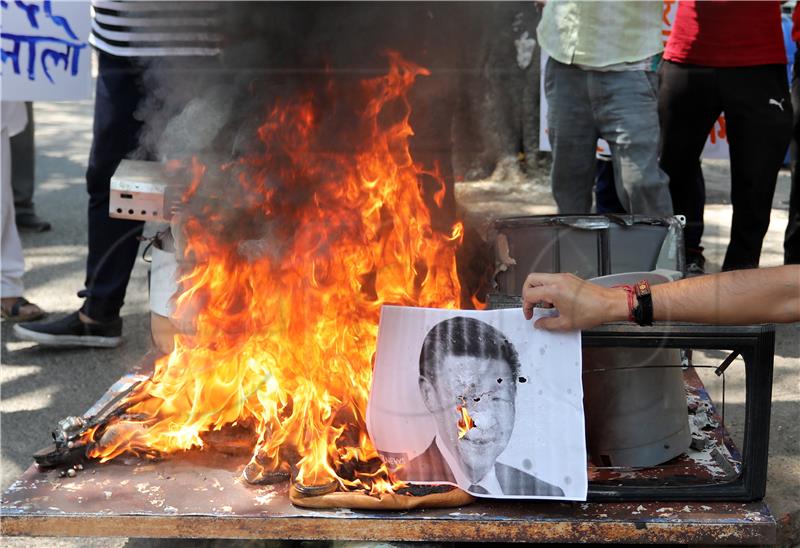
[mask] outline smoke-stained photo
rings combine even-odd
[[[397,478],[414,483],[450,483],[475,495],[495,498],[538,498],[585,500],[587,485],[582,399],[580,333],[553,333],[535,329],[517,309],[492,311],[443,310],[386,306],[382,310],[373,383],[367,413],[367,425],[375,446]],[[537,309],[537,317],[548,312]]]

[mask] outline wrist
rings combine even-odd
[[[630,317],[629,295],[627,290],[622,287],[608,289],[608,300],[606,308],[607,313],[607,317],[606,321],[611,322],[628,321]]]

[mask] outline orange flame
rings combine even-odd
[[[457,424],[458,430],[458,439],[462,439],[467,434],[469,430],[476,426],[475,425],[474,421],[469,414],[467,409],[465,405],[458,405],[456,409],[459,415]]]
[[[382,303],[428,307],[457,308],[461,289],[456,272],[455,252],[462,239],[462,225],[456,224],[449,235],[434,232],[417,177],[439,175],[414,163],[409,150],[411,108],[405,96],[417,77],[429,72],[390,53],[391,68],[385,76],[364,81],[353,150],[342,154],[322,145],[320,114],[312,94],[276,103],[257,132],[261,150],[222,167],[232,186],[211,196],[228,207],[203,206],[201,215],[187,216],[182,229],[186,244],[184,259],[195,265],[182,279],[176,315],[193,318],[193,332],[176,336],[174,352],[158,361],[151,381],[146,383],[125,417],[108,428],[90,455],[105,462],[127,451],[143,455],[154,452],[167,453],[204,447],[204,433],[234,425],[251,428],[258,437],[245,476],[290,471],[301,485],[324,485],[336,481],[343,490],[392,491],[393,483],[367,434],[364,419]],[[206,182],[206,168],[196,159],[192,165],[193,179],[186,197],[193,199]]]

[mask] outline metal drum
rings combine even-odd
[[[644,467],[661,464],[683,453],[691,443],[686,396],[680,362],[680,349],[652,349],[615,347],[611,348],[583,348],[583,380],[587,443],[588,449],[595,463],[607,466]],[[634,284],[644,278],[652,285],[671,281],[668,276],[653,272],[635,272],[604,276],[591,280],[602,285]]]
[[[492,232],[496,258],[495,293],[501,296],[518,296],[529,272],[570,272],[584,279],[619,273],[664,269],[684,272],[684,262],[682,221],[680,217],[659,218],[637,215],[559,215],[555,216],[535,216],[498,219],[493,223]]]

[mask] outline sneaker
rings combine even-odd
[[[702,248],[698,249],[686,249],[686,278],[699,276],[705,274],[705,259],[702,252]]]
[[[28,323],[21,323],[14,326],[14,333],[20,340],[31,341],[48,346],[77,346],[107,348],[117,347],[121,343],[122,319],[118,318],[110,322],[91,324],[85,323],[80,320],[79,313],[77,311],[61,319],[48,322]]]

